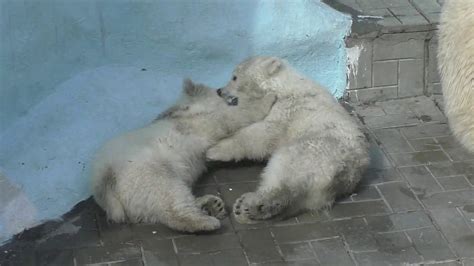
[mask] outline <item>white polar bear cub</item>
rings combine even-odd
[[[438,58],[445,109],[451,129],[459,141],[469,150],[474,153],[474,0],[451,0],[445,2],[442,11],[440,25]]]
[[[205,152],[219,140],[233,133],[238,129],[263,119],[268,113],[275,100],[275,96],[261,94],[226,103],[217,95],[216,91],[202,85],[195,85],[188,79],[184,84],[184,93],[179,102],[162,114],[151,124],[145,127],[120,136],[106,143],[98,153],[92,169],[92,185],[93,195],[98,204],[105,210],[109,219],[119,223],[124,221],[153,223],[160,222],[174,229],[188,232],[216,230],[220,227],[219,219],[225,216],[224,202],[219,198],[210,194],[196,199],[192,194],[191,186],[205,169]]]
[[[297,73],[286,63],[276,57],[253,57],[239,64],[234,71],[232,79],[225,88],[219,89],[219,93],[224,99],[246,97],[257,89],[277,95],[277,100],[267,117],[261,121],[239,130],[235,135],[223,140],[209,150],[207,156],[209,160],[237,161],[245,158],[259,160],[271,157],[261,177],[262,179],[256,192],[243,194],[234,204],[233,213],[239,223],[247,223],[270,218],[285,218],[306,210],[317,210],[331,205],[337,196],[352,192],[369,163],[368,146],[367,140],[355,121],[349,115],[325,89]]]

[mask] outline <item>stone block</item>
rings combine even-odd
[[[413,6],[409,5],[410,6],[397,7],[393,7],[389,8],[392,13],[397,16],[415,15],[419,15],[419,13]]]
[[[285,261],[300,260],[312,259],[316,257],[313,251],[311,246],[307,242],[303,242],[301,243],[283,244],[279,246],[282,253]]]
[[[327,222],[317,222],[310,224],[301,224],[286,226],[273,227],[271,230],[277,243],[285,243],[299,241],[304,241],[313,240],[331,237],[338,235],[334,228],[332,224]]]
[[[412,98],[408,100],[408,105],[411,110],[416,113],[419,118],[424,122],[446,122],[446,118],[437,106],[433,100],[424,96]]]
[[[461,148],[462,146],[459,142],[455,137],[451,135],[452,136],[436,137],[436,139],[437,143],[444,149],[448,150],[451,149]]]
[[[179,253],[209,252],[224,249],[240,248],[239,239],[235,234],[227,234],[223,235],[190,235],[174,239],[174,242]]]
[[[451,148],[445,149],[445,151],[453,161],[459,161],[474,160],[474,153],[470,152],[466,149],[463,147],[459,147],[457,148]]]
[[[74,262],[73,251],[71,250],[38,250],[36,253],[36,265],[52,265],[71,266],[75,265]],[[0,264],[1,266],[1,261]]]
[[[355,202],[351,202],[339,203],[335,205],[329,213],[330,217],[336,218],[353,217],[371,215],[388,213],[389,211],[385,204],[382,200],[372,200],[374,201]]]
[[[247,265],[247,261],[245,255],[241,249],[232,249],[228,250],[222,250],[217,252],[198,254],[185,254],[179,255],[179,261],[181,266],[197,266],[220,265],[239,266],[243,265]],[[146,264],[149,265],[169,265],[164,263],[158,263],[156,264]]]
[[[166,239],[158,239],[149,237],[139,241],[140,244],[143,250],[143,258],[146,265],[178,265],[177,257],[176,256],[173,245],[172,240]]]
[[[430,23],[435,24],[439,24],[440,22],[440,14],[442,13],[437,12],[435,13],[429,13],[425,14],[425,16],[429,21]]]
[[[441,146],[436,142],[434,138],[423,138],[419,139],[414,139],[408,140],[409,144],[413,147],[415,151],[423,151],[440,150],[441,148]]]
[[[390,154],[391,159],[395,165],[400,167],[407,166],[413,166],[445,161],[449,161],[449,159],[443,151],[439,150],[433,151],[426,151],[410,153],[394,153]]]
[[[442,188],[438,184],[435,179],[427,169],[423,166],[415,166],[411,167],[406,167],[400,168],[400,171],[406,178],[415,192],[416,193],[430,193],[441,192]]]
[[[411,59],[423,59],[424,55],[424,41],[422,37],[416,38],[418,36],[390,34],[374,40],[374,53],[373,51],[374,61],[388,60]]]
[[[455,256],[450,249],[447,242],[443,238],[440,233],[434,228],[425,228],[421,229],[418,229],[407,231],[407,233],[410,237],[416,248],[424,258],[425,260],[430,261],[442,261],[451,259],[455,258]]]
[[[423,208],[421,206],[418,202],[415,196],[405,183],[397,182],[393,182],[395,183],[391,183],[378,185],[378,187],[388,203],[391,207],[393,211],[397,212],[404,211],[410,211],[419,210]]]
[[[474,233],[474,205],[466,205],[462,207],[460,207],[458,208],[463,215],[467,222],[467,223],[469,226],[473,231]]]
[[[393,17],[392,13],[390,13],[389,9],[385,8],[382,8],[378,9],[372,9],[364,11],[364,14],[372,16],[375,16],[384,17],[384,19],[388,17]]]
[[[459,212],[454,208],[446,208],[444,209],[432,210],[431,215],[440,228],[443,233],[451,244],[451,245],[459,256],[463,257],[474,258],[474,232],[470,230],[465,221]]]
[[[141,256],[141,251],[139,246],[131,244],[117,244],[103,247],[96,247],[86,248],[74,250],[74,255],[77,265],[95,264],[112,262],[115,261],[124,261],[134,259],[140,259],[142,255]]]
[[[381,106],[385,113],[392,115],[395,114],[414,114],[409,105],[407,101],[405,100],[395,99],[397,100],[393,100],[378,102],[374,104],[377,106]]]
[[[380,199],[380,195],[379,193],[374,186],[358,186],[358,187],[355,191],[351,196],[352,200],[355,201],[360,201],[373,200]]]
[[[394,99],[398,97],[398,87],[396,86],[385,86],[387,87],[370,88],[360,89],[357,93],[358,101],[362,103],[367,103],[375,101],[382,101],[392,99]]]
[[[281,257],[276,248],[270,231],[267,229],[257,229],[253,230],[249,230],[241,231],[238,234],[243,247],[248,258],[251,263],[260,263],[270,261],[281,260]]]
[[[364,119],[365,122],[368,127],[373,129],[388,128],[394,127],[411,126],[415,125],[420,124],[420,121],[415,115],[411,114],[396,114],[392,115],[388,115],[379,117],[368,117]]]
[[[390,265],[411,265],[416,264],[421,261],[420,257],[413,248],[408,249],[403,252],[396,254],[377,251],[368,252],[355,254],[354,255],[359,265],[369,266]]]
[[[424,75],[424,61],[421,59],[414,60],[401,60],[399,63],[399,77],[398,96],[403,97],[416,96],[423,95],[423,89],[424,83],[423,85]]]
[[[355,107],[356,111],[357,114],[364,117],[369,116],[381,116],[385,115],[385,113],[381,107],[370,105],[361,105]]]
[[[370,230],[378,232],[385,232],[405,230],[425,227],[429,227],[433,226],[429,217],[425,213],[420,211],[415,212],[401,213],[384,216],[372,216],[366,217]]]
[[[353,219],[334,221],[332,223],[335,229],[338,233],[343,235],[344,239],[346,242],[349,250],[357,252],[364,251],[373,250],[377,248],[375,240],[367,225],[362,218],[353,218]]]
[[[398,129],[376,129],[378,130],[374,130],[374,132],[377,138],[381,143],[387,152],[412,152],[413,150],[410,146],[407,141],[401,134]]]
[[[418,25],[424,25],[429,23],[423,16],[416,14],[418,15],[413,15],[397,16],[397,17],[401,22],[402,24],[407,26]]]
[[[385,17],[381,20],[377,21],[377,25],[378,24],[384,27],[395,27],[400,26],[402,25],[400,21],[395,17]]]
[[[128,241],[128,239],[133,237],[134,239],[139,240],[146,239],[152,236],[159,239],[167,238],[171,238],[185,235],[184,233],[173,230],[166,226],[162,224],[156,223],[158,224],[134,224],[129,227],[120,225],[122,226],[112,225],[111,230],[107,230],[107,237],[103,238],[110,238],[110,242],[114,241],[114,232],[118,232],[117,233],[116,241],[121,240]]]
[[[445,190],[456,190],[470,188],[470,184],[464,175],[460,175],[458,176],[444,177],[438,178],[438,181]]]
[[[377,61],[373,63],[373,86],[376,87],[382,86],[397,85],[398,83],[398,61],[394,60],[395,61]]]
[[[446,161],[448,162],[444,162],[434,163],[427,166],[431,173],[436,177],[452,176],[460,174],[463,174],[456,168],[455,168],[452,162]]]
[[[377,246],[378,251],[385,252],[385,253],[394,254],[401,253],[412,248],[413,248],[409,240],[406,235],[402,232],[391,232],[387,233],[375,234],[375,238]]]
[[[447,124],[430,124],[428,125],[421,125],[414,127],[410,127],[402,128],[401,131],[408,139],[422,138],[431,137],[445,136],[450,135],[450,130]]]
[[[440,12],[441,10],[441,5],[435,0],[415,0],[417,1],[413,1],[413,4],[425,14],[425,13],[429,13]]]
[[[459,191],[452,191],[442,192],[430,195],[426,195],[420,198],[424,205],[429,209],[437,209],[455,207],[463,206],[467,205],[474,204],[474,190],[463,190]]]
[[[335,238],[331,239],[321,240],[311,242],[314,251],[317,255],[322,265],[339,265],[343,266],[350,265],[355,265],[347,251],[345,249],[343,242],[341,238]]]
[[[381,169],[387,169],[392,167],[389,160],[388,159],[385,154],[381,149],[381,148],[372,142],[371,141],[369,149],[370,163],[369,167],[372,169],[376,169],[380,170]]]
[[[392,168],[388,169],[371,169],[367,170],[362,179],[360,183],[361,185],[376,184],[387,182],[396,181],[400,181],[401,179],[400,175],[397,171],[396,169]]]
[[[349,89],[354,89],[372,87],[372,42],[364,40],[362,41],[355,41],[348,44],[347,52],[349,59]]]

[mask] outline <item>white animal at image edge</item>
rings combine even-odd
[[[445,112],[454,135],[468,150],[474,153],[474,1],[470,0],[451,0],[445,2],[442,11],[440,21],[438,57],[438,63],[440,72]]]

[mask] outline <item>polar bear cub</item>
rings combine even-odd
[[[457,138],[467,149],[474,153],[474,1],[470,0],[453,0],[445,2],[442,11],[440,24],[438,56],[439,67],[441,78],[442,89],[445,106],[445,112],[448,118],[450,127]]]
[[[353,119],[337,102],[327,90],[294,71],[287,63],[276,57],[254,57],[243,62],[237,66],[229,83],[218,92],[226,100],[247,97],[257,90],[277,95],[277,100],[267,117],[261,121],[239,130],[235,135],[221,141],[207,152],[207,156],[210,160],[237,161],[247,158],[257,160],[269,158],[269,161],[263,172],[257,191],[244,194],[234,203],[233,214],[238,222],[247,223],[270,218],[285,218],[306,210],[317,210],[331,205],[337,196],[352,192],[369,163],[368,146],[367,139]]]
[[[219,140],[233,133],[238,129],[263,119],[269,111],[275,100],[275,96],[261,93],[257,96],[245,97],[226,103],[217,95],[216,91],[202,85],[193,84],[190,80],[185,80],[183,88],[183,95],[178,103],[163,113],[152,123],[145,127],[125,134],[109,141],[99,150],[92,169],[92,185],[93,195],[98,204],[105,210],[109,219],[116,222],[142,222],[153,223],[160,222],[174,229],[189,232],[214,230],[220,227],[220,219],[226,216],[223,201],[216,196],[211,195],[195,198],[191,191],[192,185],[205,169],[205,152]]]

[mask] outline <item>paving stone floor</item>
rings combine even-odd
[[[0,248],[0,265],[183,265],[406,265],[410,264],[465,265],[474,265],[474,155],[466,152],[451,136],[439,103],[424,96],[409,99],[378,102],[368,105],[354,105],[349,107],[365,125],[371,141],[372,166],[353,195],[338,201],[331,211],[320,213],[307,213],[286,221],[261,223],[253,225],[240,225],[231,218],[224,219],[222,229],[214,233],[197,235],[177,233],[160,225],[138,225],[108,224],[102,211],[90,199],[81,203],[60,222],[50,222],[16,236],[12,242]],[[222,196],[229,208],[238,196],[255,188],[263,164],[246,162],[238,165],[226,164],[213,166],[196,188],[196,195],[211,193]]]

